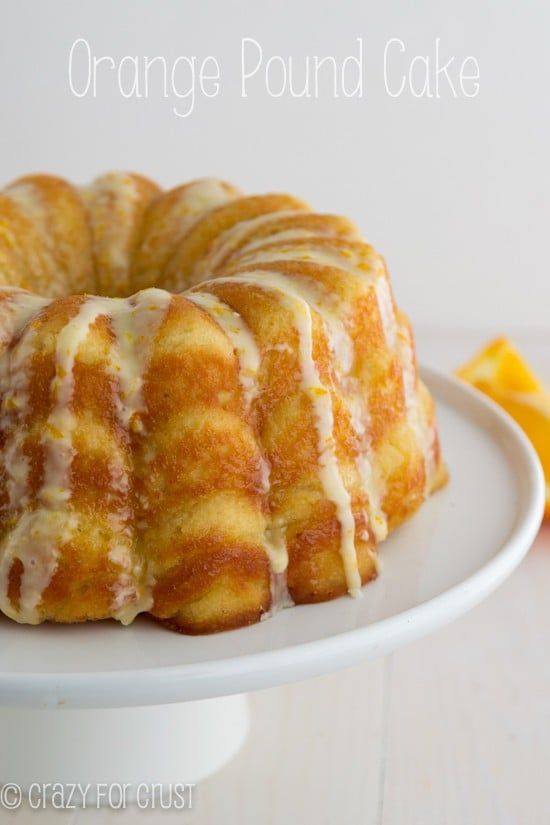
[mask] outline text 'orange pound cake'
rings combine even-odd
[[[254,623],[283,605],[323,601],[345,594],[359,595],[361,586],[377,575],[376,546],[445,481],[432,399],[418,377],[411,326],[395,305],[384,261],[345,218],[313,213],[302,201],[284,194],[245,197],[229,183],[201,179],[166,192],[137,174],[107,174],[83,189],[56,178],[39,174],[18,180],[0,193],[0,611],[20,623],[73,622],[114,618],[126,624],[143,611],[185,633],[207,633]]]

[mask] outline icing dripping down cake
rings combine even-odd
[[[110,173],[81,189],[53,176],[35,175],[16,181],[0,193],[0,611],[20,623],[77,622],[113,617],[126,624],[142,611],[185,633],[204,633],[242,626],[272,614],[280,606],[328,600],[347,593],[356,596],[377,573],[377,545],[446,481],[432,399],[418,377],[411,327],[395,304],[385,263],[348,219],[314,212],[290,195],[244,196],[229,183],[202,179],[165,192],[139,175]]]

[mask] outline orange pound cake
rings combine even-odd
[[[411,327],[395,304],[385,263],[346,218],[313,213],[303,201],[286,194],[246,196],[222,180],[199,180],[165,192],[140,175],[112,173],[81,189],[53,176],[33,175],[12,183],[0,193],[0,611],[15,621],[32,624],[48,621],[68,623],[114,618],[127,625],[142,611],[185,633],[206,633],[250,624],[286,605],[325,601],[347,593],[355,596],[377,573],[376,548],[389,532],[408,518],[447,477],[440,453],[433,400],[418,377]]]

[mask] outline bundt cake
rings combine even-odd
[[[347,592],[355,596],[377,574],[376,545],[413,513],[445,479],[432,399],[418,377],[411,326],[395,305],[385,263],[347,219],[312,212],[304,202],[286,194],[245,197],[229,183],[202,179],[165,192],[139,175],[112,173],[81,189],[53,176],[33,175],[9,184],[0,195],[0,611],[20,623],[73,622],[114,618],[127,625],[142,611],[185,633],[205,633],[254,623],[284,605],[329,600]]]

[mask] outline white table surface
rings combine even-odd
[[[498,592],[459,621],[387,657],[336,674],[251,695],[253,730],[243,750],[231,764],[196,788],[193,810],[184,812],[114,811],[31,812],[23,806],[17,814],[0,813],[1,822],[87,824],[188,822],[197,825],[276,825],[329,825],[354,822],[370,825],[546,825],[550,820],[550,526],[546,526],[522,566]],[[473,352],[483,335],[425,332],[419,336],[420,353],[426,363],[450,369]],[[515,337],[542,373],[550,381],[550,343],[524,333]]]

